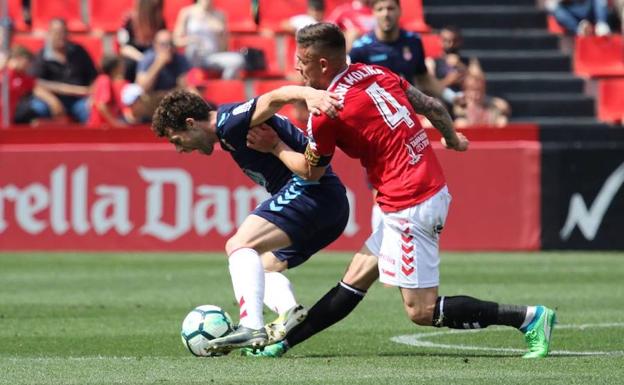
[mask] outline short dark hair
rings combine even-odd
[[[34,54],[29,49],[22,45],[17,45],[13,47],[12,47],[10,51],[9,56],[11,58],[15,58],[20,57],[25,58],[29,60],[33,60],[34,58]]]
[[[321,22],[304,27],[299,30],[296,35],[297,45],[303,48],[308,48],[312,47],[317,53],[326,54],[338,54],[344,56],[346,55],[346,47],[345,38],[342,32],[336,24],[331,23]]]
[[[307,6],[312,9],[320,11],[324,11],[326,9],[325,2],[324,0],[308,0]]]
[[[107,75],[111,75],[117,66],[121,64],[122,60],[120,56],[116,55],[107,55],[102,58],[101,65],[102,73],[106,74]]]
[[[371,8],[373,8],[377,3],[381,1],[386,1],[384,0],[372,0],[371,3]],[[397,5],[399,8],[401,7],[400,0],[393,0]]]
[[[170,128],[174,131],[182,131],[186,130],[186,119],[191,118],[198,120],[208,120],[209,112],[214,109],[201,97],[195,93],[185,90],[176,90],[169,93],[162,99],[153,115],[152,122],[152,130],[160,137],[167,135],[167,129]]]

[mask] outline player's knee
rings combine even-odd
[[[422,306],[415,306],[413,307],[406,307],[406,311],[409,318],[412,322],[418,325],[425,326],[431,326],[433,317],[433,308],[429,309],[428,307]]]
[[[228,239],[225,246],[226,255],[229,257],[232,253],[238,249],[244,248],[246,247],[250,247],[250,245],[246,242],[244,242],[239,236],[238,238],[236,234],[235,235]]]

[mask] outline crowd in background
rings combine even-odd
[[[73,121],[92,126],[122,127],[149,122],[156,105],[166,92],[179,87],[195,89],[196,84],[189,84],[187,75],[192,68],[214,71],[224,79],[238,79],[248,63],[241,52],[228,51],[229,32],[224,13],[214,7],[211,0],[201,0],[180,10],[173,30],[166,30],[163,14],[163,0],[137,0],[134,7],[120,24],[117,36],[119,55],[104,55],[101,63],[94,63],[84,47],[70,41],[65,20],[58,18],[49,23],[44,47],[36,54],[20,46],[13,46],[7,59],[0,61],[9,78],[11,120],[15,123],[32,123],[48,120]],[[427,93],[438,97],[445,101],[458,126],[482,125],[505,126],[511,113],[510,105],[503,99],[487,95],[487,81],[478,59],[462,56],[462,31],[450,25],[439,31],[444,54],[436,59],[426,58],[419,34],[399,28],[400,7],[393,1],[357,0],[340,5],[328,13],[323,0],[309,0],[307,13],[284,20],[282,33],[294,33],[303,26],[321,21],[335,22],[345,32],[351,61],[387,66]],[[607,0],[547,0],[545,6],[569,33],[605,35],[612,32],[607,19],[609,11],[624,12],[624,0],[616,0],[609,9]],[[299,80],[295,74],[285,74],[290,80]],[[305,106],[300,106],[299,114],[306,114]]]

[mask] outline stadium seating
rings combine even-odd
[[[81,45],[88,53],[96,66],[98,68],[104,53],[104,49],[102,39],[96,36],[84,34],[70,34],[69,39],[71,41]],[[28,34],[15,34],[12,39],[12,45],[21,45],[27,48],[36,54],[42,49],[45,43],[44,37],[36,36]]]
[[[31,0],[31,7],[32,25],[33,29],[46,31],[50,20],[56,18],[62,18],[66,21],[69,32],[83,32],[87,31],[88,27],[84,22],[82,18],[82,0],[65,0],[61,3],[56,1],[46,0]]]
[[[240,80],[209,79],[204,83],[205,87],[203,93],[203,97],[207,100],[218,105],[225,103],[238,102],[243,101],[247,99],[244,82]]]
[[[282,31],[281,23],[293,16],[306,13],[307,5],[307,0],[265,0],[260,2],[259,6],[260,18],[260,26],[277,32]]]
[[[276,40],[271,37],[256,35],[240,35],[233,35],[230,40],[229,49],[233,51],[238,51],[246,47],[251,47],[264,51],[267,66],[266,70],[256,71],[247,71],[242,75],[245,77],[280,77],[284,74],[283,69],[279,62],[277,53]]]
[[[402,16],[400,21],[402,27],[406,29],[411,31],[422,32],[427,32],[430,30],[429,26],[425,23],[423,9],[422,4],[422,0],[410,0],[401,2]]]
[[[8,10],[9,16],[13,22],[13,26],[16,31],[25,31],[29,30],[29,26],[26,23],[24,19],[24,12],[22,2],[22,0],[8,0]]]
[[[421,37],[425,54],[426,57],[437,58],[441,57],[443,53],[442,42],[440,36],[436,34],[421,34]]]
[[[599,120],[610,123],[615,123],[622,124],[624,121],[624,78],[616,78],[614,79],[601,79],[599,83],[598,96],[598,116]]]
[[[172,30],[175,26],[177,16],[180,10],[184,7],[194,3],[194,0],[164,0],[163,7],[163,15],[167,29]]]
[[[554,16],[548,14],[547,19],[547,26],[550,33],[558,35],[563,35],[565,34],[565,30],[558,22]]]
[[[231,32],[254,32],[257,30],[257,26],[254,21],[252,14],[251,1],[249,0],[214,0],[213,3],[215,8],[220,10],[226,14],[228,23],[228,27]]]
[[[89,5],[90,24],[93,29],[100,30],[106,32],[113,32],[120,28],[123,22],[124,18],[131,10],[135,0],[110,0],[106,1],[96,0],[90,0]]]
[[[574,54],[574,69],[576,74],[589,77],[596,76],[624,76],[624,47],[621,35],[613,35],[606,37],[597,37],[593,36],[581,37],[576,37],[576,42]]]
[[[44,38],[40,36],[36,36],[29,34],[16,34],[12,36],[11,46],[20,45],[30,50],[35,54],[42,49],[45,43]]]

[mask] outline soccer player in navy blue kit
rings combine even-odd
[[[298,100],[305,100],[312,113],[324,112],[331,116],[341,107],[336,95],[306,87],[286,86],[243,103],[227,104],[215,110],[199,96],[189,91],[175,91],[164,97],[154,115],[152,128],[158,136],[166,136],[179,152],[191,152],[196,150],[205,155],[213,153],[215,142],[220,142],[222,149],[228,152],[244,173],[266,189],[272,196],[257,207],[245,220],[226,244],[230,273],[236,298],[240,308],[240,320],[238,329],[229,335],[212,341],[206,352],[227,351],[237,347],[262,347],[268,342],[263,316],[263,300],[271,308],[277,309],[284,319],[290,320],[296,312],[294,324],[287,325],[277,321],[274,325],[283,329],[272,330],[269,324],[268,331],[283,335],[305,317],[305,309],[296,304],[288,278],[276,272],[297,266],[339,237],[345,228],[350,212],[345,188],[337,176],[329,169],[310,181],[293,174],[278,158],[247,147],[249,128],[265,123],[278,133],[279,138],[293,150],[303,153],[309,142],[301,131],[286,119],[274,114],[295,95]]]
[[[360,63],[384,66],[405,78],[410,83],[426,93],[443,99],[450,104],[460,95],[450,89],[444,87],[432,76],[428,73],[425,62],[425,55],[421,37],[416,33],[399,28],[399,20],[401,15],[400,0],[374,0],[371,5],[376,22],[375,29],[355,41],[349,55],[352,63]]]

